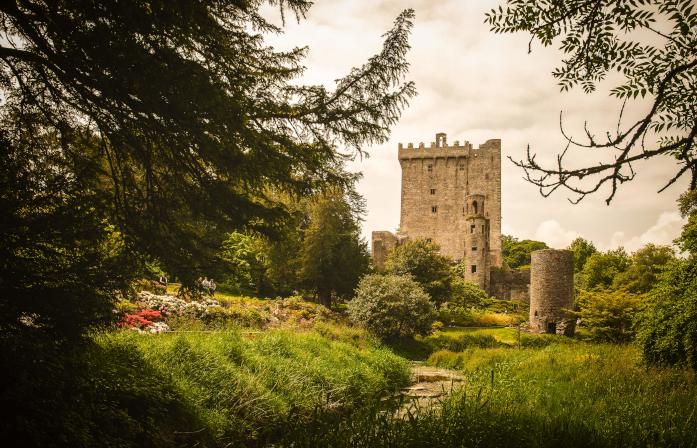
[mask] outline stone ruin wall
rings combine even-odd
[[[574,326],[573,320],[568,317],[566,310],[572,310],[574,301],[573,281],[574,273],[574,251],[566,250],[545,249],[533,252],[531,258],[530,311],[530,324],[533,332],[546,333],[552,332],[549,324],[554,324],[554,330],[555,334],[573,335]]]
[[[530,293],[531,269],[512,269],[505,271],[499,271],[495,270],[490,272],[490,282],[489,295],[492,299],[503,300],[530,302]]]
[[[388,231],[372,231],[372,246],[373,262],[376,267],[383,268],[387,259],[388,252],[394,248],[403,245],[408,240],[408,236],[402,235],[396,235]]]
[[[436,135],[436,140],[427,148],[422,142],[417,149],[410,143],[405,147],[399,143],[398,156],[402,171],[400,231],[412,238],[424,238],[433,240],[441,245],[441,254],[452,257],[453,261],[461,261],[464,255],[464,236],[467,229],[466,217],[466,197],[471,194],[484,194],[487,205],[485,216],[490,222],[490,262],[492,266],[502,267],[501,240],[501,143],[499,139],[489,140],[476,149],[467,141],[462,145],[456,140],[451,147],[447,142],[447,136],[442,133]]]

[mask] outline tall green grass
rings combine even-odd
[[[339,415],[347,415],[375,398],[408,384],[410,373],[409,363],[384,348],[368,345],[360,349],[353,345],[324,337],[317,333],[301,334],[281,331],[262,334],[253,339],[247,339],[238,330],[216,333],[196,333],[143,335],[125,332],[98,335],[78,351],[71,352],[71,359],[59,358],[51,361],[62,376],[54,381],[55,387],[38,389],[34,384],[41,378],[26,378],[15,398],[11,420],[0,423],[3,442],[21,441],[16,445],[121,446],[259,446],[276,439],[285,431],[288,416],[292,414],[296,422],[309,422],[316,409],[323,409]],[[57,403],[50,412],[41,410],[48,403]]]
[[[600,440],[612,441],[620,446],[668,446],[674,444],[686,446],[697,441],[697,379],[694,371],[675,368],[648,368],[639,363],[639,354],[633,346],[572,344],[552,344],[541,350],[524,350],[520,351],[501,349],[488,350],[472,349],[464,353],[438,352],[431,356],[429,363],[436,366],[460,369],[467,378],[469,391],[483,390],[487,394],[489,408],[532,416],[551,425],[554,418],[564,419],[566,425],[585,426]]]
[[[697,380],[693,371],[668,368],[646,368],[637,363],[638,353],[633,347],[581,344],[552,344],[545,348],[520,351],[502,348],[487,349],[471,348],[462,353],[438,352],[429,359],[433,365],[461,368],[466,377],[466,385],[438,406],[426,409],[415,408],[405,418],[382,411],[379,407],[365,408],[345,419],[320,411],[309,424],[294,426],[279,445],[286,447],[429,447],[566,447],[694,447],[697,440]]]

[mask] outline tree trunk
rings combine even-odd
[[[323,305],[328,308],[330,309],[331,307],[331,290],[326,289],[322,288],[318,288],[317,291],[319,304]]]

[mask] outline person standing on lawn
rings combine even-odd
[[[209,292],[212,297],[216,296],[215,295],[215,291],[217,288],[217,287],[214,282],[214,280],[212,277],[209,282]]]
[[[208,294],[210,293],[209,289],[210,283],[207,277],[205,277],[202,283],[204,291]]]

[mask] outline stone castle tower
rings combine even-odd
[[[402,171],[400,234],[387,231],[372,231],[373,262],[378,267],[384,267],[389,251],[404,244],[410,239],[427,239],[441,245],[441,255],[450,256],[454,262],[465,261],[465,280],[477,284],[492,298],[530,302],[530,322],[532,331],[571,335],[573,331],[573,321],[568,318],[566,310],[573,308],[573,252],[566,250],[543,250],[532,252],[532,269],[505,269],[491,271],[492,267],[503,267],[501,228],[501,141],[497,139],[489,140],[476,149],[467,141],[461,146],[457,140],[449,147],[445,133],[439,133],[427,149],[422,142],[417,149],[410,142],[406,148],[399,144],[398,156]]]
[[[485,201],[485,195],[481,194],[473,194],[466,197],[466,207],[465,211],[467,227],[465,231],[464,239],[466,264],[465,271],[465,280],[469,282],[476,283],[484,290],[488,292],[490,285],[490,269],[491,265],[490,248],[490,220],[486,218]]]
[[[440,132],[428,148],[421,142],[417,148],[410,142],[406,148],[400,143],[398,147],[398,157],[402,170],[400,235],[385,231],[373,232],[373,259],[377,266],[383,266],[388,251],[410,239],[424,238],[441,244],[441,255],[450,256],[456,263],[468,258],[467,274],[485,290],[489,288],[489,272],[491,266],[501,267],[503,263],[501,241],[501,141],[497,139],[489,140],[476,149],[469,142],[448,144],[446,134]]]

